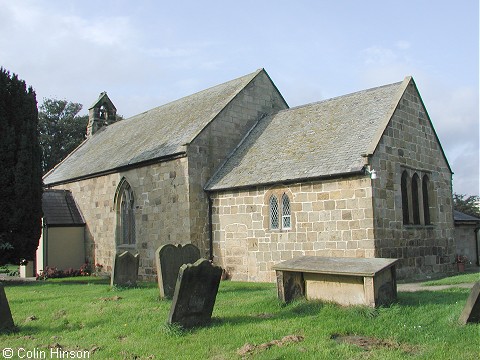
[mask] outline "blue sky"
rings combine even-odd
[[[479,9],[477,0],[445,1],[441,0],[365,1],[349,0],[243,1],[136,1],[0,0],[0,66],[17,74],[35,89],[39,104],[46,98],[65,99],[83,104],[85,110],[94,102],[101,91],[107,91],[121,115],[128,117],[206,88],[252,72],[259,68],[265,68],[291,107],[402,80],[406,75],[413,75],[454,173],[454,192],[479,195]]]

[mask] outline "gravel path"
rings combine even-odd
[[[455,287],[472,289],[471,288],[473,287],[474,283],[465,283],[453,285],[446,285],[426,286],[422,285],[422,283],[407,283],[403,284],[397,284],[397,291],[401,292],[405,292],[428,291],[436,291],[443,290]]]

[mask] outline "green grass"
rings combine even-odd
[[[221,282],[214,310],[212,323],[206,327],[187,330],[165,325],[172,301],[159,300],[157,284],[143,283],[132,289],[111,289],[106,280],[91,277],[85,278],[55,279],[30,283],[5,283],[5,290],[18,332],[0,335],[0,347],[46,351],[48,359],[49,349],[60,345],[65,350],[93,350],[89,359],[242,359],[236,352],[247,343],[258,345],[281,339],[287,335],[303,336],[303,341],[258,350],[252,355],[247,354],[243,358],[270,359],[453,359],[478,359],[480,346],[480,324],[461,326],[456,323],[469,293],[468,289],[455,288],[433,292],[399,293],[398,303],[387,308],[345,307],[317,302],[297,301],[288,305],[281,305],[276,298],[275,284]],[[372,347],[367,349],[334,340],[345,335],[360,335],[372,340]]]
[[[469,273],[458,275],[448,277],[437,280],[434,280],[423,283],[423,285],[427,286],[446,285],[455,285],[465,283],[471,283],[475,282],[480,281],[480,275],[477,271],[477,273]]]
[[[13,273],[18,274],[19,270],[19,266],[17,265],[8,264],[0,266],[0,274],[8,275]]]

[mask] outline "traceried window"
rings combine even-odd
[[[269,216],[268,223],[268,227],[272,230],[291,230],[293,227],[290,198],[286,192],[276,191],[268,197]]]
[[[269,203],[270,223],[270,228],[273,229],[279,229],[279,211],[278,200],[276,196],[272,195],[270,198]]]
[[[282,198],[282,228],[285,229],[290,229],[291,227],[291,218],[290,201],[288,195],[285,193],[283,193]]]
[[[126,179],[122,179],[117,190],[116,197],[117,228],[116,237],[117,245],[135,245],[135,226],[134,203],[134,196],[131,187]]]

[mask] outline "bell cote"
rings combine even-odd
[[[102,92],[99,96],[95,103],[89,108],[89,119],[87,127],[87,138],[91,137],[99,130],[103,127],[115,122],[116,116],[116,109],[115,107],[109,98],[106,92]]]

